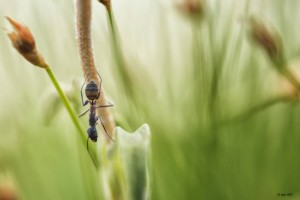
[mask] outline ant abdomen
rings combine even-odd
[[[99,98],[99,94],[100,92],[97,85],[94,81],[89,82],[86,86],[85,91],[86,97],[90,100],[94,100]]]
[[[91,127],[89,127],[87,131],[89,137],[93,142],[97,142],[97,140],[98,136],[97,131],[95,126]]]

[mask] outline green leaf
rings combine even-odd
[[[116,136],[116,141],[108,152],[108,159],[105,163],[103,169],[104,170],[102,174],[103,175],[104,185],[107,189],[105,192],[108,199],[122,199],[126,200],[133,199],[139,200],[144,199],[149,199],[149,164],[150,142],[150,129],[148,125],[144,123],[138,130],[133,133],[126,132],[126,131],[119,127],[117,127],[115,132]]]

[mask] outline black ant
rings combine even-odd
[[[85,92],[86,96],[89,100],[83,101],[83,96],[82,91],[85,84],[85,83],[82,85],[81,90],[81,95],[82,105],[85,106],[90,103],[90,108],[86,111],[79,115],[79,117],[83,117],[86,113],[90,111],[89,118],[89,127],[87,130],[88,135],[87,142],[87,149],[89,152],[88,147],[88,140],[90,139],[94,142],[96,142],[98,138],[98,135],[96,127],[99,119],[105,132],[108,137],[113,141],[114,141],[109,135],[105,127],[101,118],[101,117],[96,115],[96,109],[101,108],[108,107],[112,107],[113,105],[112,104],[108,105],[104,105],[96,106],[96,103],[100,96],[101,87],[102,83],[102,79],[98,73],[98,75],[100,79],[100,88],[99,90],[97,85],[94,81],[90,81],[87,85],[86,83]]]

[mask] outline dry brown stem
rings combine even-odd
[[[92,47],[91,34],[91,0],[77,0],[76,5],[77,27],[77,39],[79,50],[81,61],[82,68],[84,75],[86,83],[93,81],[97,83],[99,89],[100,85],[100,80],[98,76],[97,71],[95,67]],[[102,108],[97,110],[107,130],[109,135],[112,137],[115,125],[114,120],[110,111],[109,108]],[[97,101],[97,105],[108,105],[105,95],[104,91],[101,87],[101,94],[99,100]],[[105,141],[109,142],[110,140],[107,136]],[[102,127],[100,122],[99,123],[103,133],[104,131]]]

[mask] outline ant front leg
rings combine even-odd
[[[91,110],[89,109],[87,110],[78,116],[78,117],[82,117],[83,116],[88,112]]]
[[[82,105],[84,106],[88,104],[89,102],[89,100],[86,100],[84,103],[83,98],[83,96],[82,91],[85,84],[84,82],[81,88],[81,97]]]

